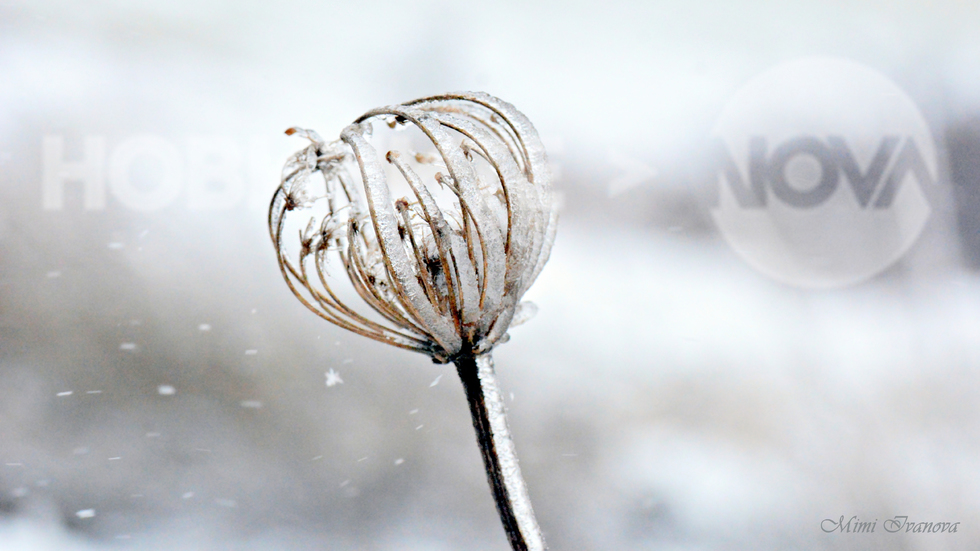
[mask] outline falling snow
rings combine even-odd
[[[173,395],[177,392],[174,386],[168,385],[160,385],[157,389],[158,393],[166,396]]]
[[[325,382],[327,387],[331,387],[339,384],[343,384],[343,381],[339,374],[332,369],[325,373],[326,380]]]

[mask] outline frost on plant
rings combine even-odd
[[[326,142],[314,131],[294,128],[287,131],[312,142],[289,159],[270,209],[269,224],[284,277],[297,297],[309,308],[332,323],[373,339],[428,354],[441,363],[451,361],[460,353],[483,353],[504,338],[513,318],[533,309],[520,307],[520,300],[547,260],[554,237],[557,214],[545,152],[530,121],[510,104],[483,93],[464,93],[433,97],[370,111],[342,131],[340,140]],[[393,127],[412,125],[428,139],[431,151],[390,151],[380,155],[369,141],[374,122]],[[342,274],[348,279],[364,305],[353,303],[336,291],[332,277]],[[290,217],[302,219],[298,235],[284,233]],[[375,315],[363,312],[366,304]]]
[[[341,132],[339,140],[326,142],[314,131],[291,127],[286,133],[308,139],[309,145],[289,158],[283,170],[282,182],[271,203],[268,222],[282,274],[294,294],[308,308],[329,322],[375,340],[427,354],[438,363],[455,362],[466,393],[495,501],[513,549],[544,549],[510,438],[490,353],[494,345],[506,341],[508,328],[531,318],[537,307],[521,300],[547,261],[555,235],[557,212],[545,151],[530,121],[510,104],[487,94],[466,92],[431,97],[369,111]],[[376,149],[375,124],[399,145],[382,154]]]

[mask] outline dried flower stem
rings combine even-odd
[[[309,145],[286,160],[280,185],[270,204],[268,224],[284,280],[301,303],[325,320],[363,336],[398,347],[428,354],[436,363],[454,362],[465,389],[492,492],[504,527],[514,551],[543,551],[546,547],[531,506],[510,435],[490,353],[493,347],[508,340],[508,329],[526,321],[537,309],[532,303],[520,301],[547,261],[555,236],[558,208],[544,146],[529,119],[512,105],[482,92],[462,92],[424,98],[367,112],[341,132],[340,140],[325,142],[316,132],[293,127],[286,132],[309,139]],[[373,122],[386,122],[390,128],[414,128],[435,150],[435,154],[404,155],[394,149],[381,156],[370,140]],[[353,289],[374,314],[344,304],[328,276],[329,257],[339,261]],[[299,234],[299,254],[286,247],[286,220],[310,216]],[[401,198],[394,196],[382,159],[395,168],[411,191]],[[445,171],[423,178],[421,168],[437,162]],[[438,201],[438,190],[448,190],[451,196]]]
[[[547,548],[534,515],[524,480],[521,473],[514,445],[509,433],[503,401],[498,387],[491,352],[478,355],[465,354],[457,358],[455,364],[466,393],[477,438],[480,447],[490,486],[503,526],[514,551],[542,551]]]

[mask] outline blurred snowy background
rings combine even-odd
[[[331,137],[368,108],[446,91],[481,89],[512,102],[535,122],[559,171],[565,206],[553,258],[528,296],[541,312],[495,353],[513,432],[539,520],[553,550],[666,549],[812,549],[965,550],[980,547],[980,303],[980,8],[974,2],[805,2],[416,3],[170,1],[0,2],[0,550],[188,549],[501,550],[508,548],[484,476],[462,391],[452,368],[345,333],[302,309],[281,280],[264,223],[283,159],[303,144],[281,132],[297,124]],[[869,282],[836,291],[804,291],[774,282],[747,266],[721,238],[697,192],[704,181],[704,141],[727,100],[748,80],[778,63],[815,54],[855,59],[892,79],[917,103],[934,133],[941,162],[927,227],[903,260]],[[131,165],[127,187],[86,188],[83,182],[121,181],[106,168],[143,135],[161,154]],[[881,523],[897,514],[916,521],[961,522],[956,534],[888,534]],[[44,186],[45,162],[103,167],[103,172]],[[822,519],[854,516],[879,522],[874,534],[824,533]],[[343,382],[326,386],[329,369]]]

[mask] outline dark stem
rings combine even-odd
[[[543,551],[546,547],[540,530],[536,522],[507,425],[503,401],[496,380],[492,358],[490,352],[480,355],[464,355],[456,359],[455,364],[467,397],[478,442],[480,447],[490,486],[503,526],[514,551]]]

